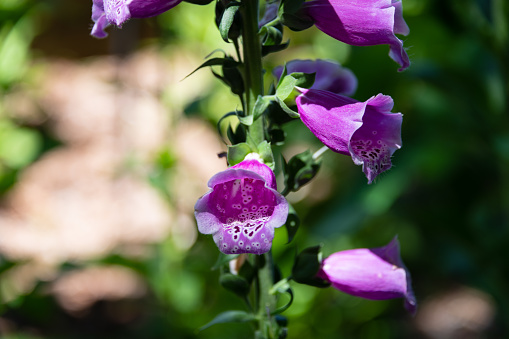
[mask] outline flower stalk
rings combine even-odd
[[[258,96],[263,95],[263,75],[261,45],[258,33],[258,21],[259,1],[255,0],[242,0],[239,11],[240,10],[242,18],[242,39],[245,94],[245,105],[246,115],[255,115],[254,108]],[[269,292],[273,284],[273,264],[272,257],[269,252],[259,256],[258,275],[256,279],[257,301],[258,310],[257,308],[258,325],[257,338],[275,338],[275,333],[277,333],[277,324],[274,319],[270,314],[276,305],[276,297]],[[248,131],[248,135],[255,144],[259,144],[265,140],[265,136],[263,115],[254,120]]]
[[[242,36],[243,54],[244,68],[245,100],[245,115],[254,115],[254,105],[259,95],[263,95],[263,75],[261,46],[258,34],[258,21],[259,1],[255,0],[245,0],[241,2],[240,9],[242,20]],[[258,144],[265,140],[264,131],[263,117],[258,117],[249,128],[249,135],[256,144]]]

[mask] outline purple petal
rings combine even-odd
[[[133,1],[127,0],[104,0],[104,6],[107,20],[112,23],[120,27],[121,25],[131,17],[131,15],[128,4]]]
[[[274,234],[274,228],[282,226],[286,221],[288,210],[288,205],[284,197],[275,190],[275,176],[269,167],[255,160],[245,160],[239,164],[215,175],[209,181],[210,191],[198,200],[195,206],[195,213],[199,231],[205,234],[213,234],[213,238],[220,250],[225,254],[246,253],[262,254],[267,252],[271,247]]]
[[[391,158],[392,154],[402,146],[401,134],[402,114],[389,112],[393,106],[393,101],[391,97],[380,94],[371,98],[366,101],[366,107],[362,126],[352,135],[349,147],[352,158],[355,164],[363,166],[363,170],[370,184],[380,173],[392,168]]]
[[[133,18],[143,18],[152,17],[161,14],[178,5],[182,0],[132,0],[129,4],[129,8],[131,12]]]
[[[350,155],[349,144],[351,137],[356,130],[362,126],[362,120],[365,104],[350,98],[334,94],[326,91],[318,90],[308,90],[296,98],[297,107],[302,121],[318,139],[333,151],[346,155]]]
[[[357,79],[353,72],[347,68],[342,67],[339,63],[333,61],[317,59],[318,60],[295,60],[289,61],[286,65],[288,74],[295,72],[312,73],[316,73],[315,77],[315,81],[311,89],[317,89],[326,90],[334,93],[346,95],[351,95],[357,90]],[[278,66],[273,71],[274,76],[279,79],[283,70],[283,66]]]
[[[386,44],[390,46],[390,57],[402,66],[399,71],[406,69],[410,64],[409,58],[403,47],[403,42],[393,34],[397,33],[408,34],[408,27],[403,20],[401,2],[392,0],[315,0],[310,2],[306,2],[303,7],[306,12],[315,22],[315,26],[323,32],[338,40],[351,45],[364,46]]]
[[[334,288],[349,294],[360,297],[373,300],[382,300],[396,298],[405,298],[405,306],[410,313],[414,314],[416,310],[416,300],[411,285],[410,275],[399,255],[399,241],[395,237],[388,245],[380,248],[370,249],[356,249],[338,252],[333,254],[324,260],[318,276],[330,282]]]
[[[358,102],[350,98],[324,91],[316,90],[307,90],[296,99],[298,110],[302,121],[313,133],[323,143],[332,150],[338,153],[351,156],[355,164],[363,166],[363,170],[370,183],[381,173],[391,168],[392,164],[390,159],[393,153],[402,146],[401,135],[402,113],[390,113],[393,106],[392,97],[379,94],[369,99],[365,102]]]
[[[158,15],[178,5],[183,0],[93,0],[92,15],[92,19],[95,23],[92,30],[91,35],[99,38],[103,38],[107,36],[105,29],[108,25],[113,24],[120,26],[132,17],[135,18],[144,18]]]
[[[92,11],[92,20],[94,21],[94,25],[91,32],[91,35],[98,38],[103,38],[107,36],[105,29],[109,24],[104,11],[103,0],[93,0]]]

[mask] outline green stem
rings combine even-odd
[[[244,71],[244,77],[246,96],[245,103],[246,115],[250,115],[254,114],[254,105],[259,95],[263,95],[263,74],[261,48],[260,40],[258,34],[258,22],[259,0],[242,0],[240,10],[243,22],[242,31]],[[249,128],[249,134],[253,141],[257,144],[261,143],[265,138],[263,117],[258,117]]]
[[[258,24],[259,0],[241,0],[240,11],[242,18],[242,26],[243,62],[244,73],[245,93],[244,107],[246,116],[255,114],[254,109],[257,98],[264,94],[263,85],[263,72],[262,63],[261,44],[258,32]],[[259,320],[258,325],[257,338],[271,339],[276,338],[278,331],[277,323],[271,313],[276,308],[276,299],[275,295],[268,293],[273,285],[273,262],[270,252],[257,257],[258,267],[258,275],[256,280],[257,286],[256,292],[257,298],[257,307],[256,311]],[[265,140],[264,119],[262,115],[249,126],[248,134],[252,141],[257,145]]]
[[[276,299],[275,295],[271,294],[270,291],[273,285],[273,262],[271,253],[270,251],[262,255],[259,259],[263,266],[259,267],[258,272],[258,307],[259,329],[261,338],[276,338],[278,330],[278,326],[275,320],[271,315],[271,312],[276,308]]]

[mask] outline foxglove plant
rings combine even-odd
[[[382,248],[352,250],[335,253],[321,261],[321,246],[306,248],[295,257],[291,275],[281,279],[275,274],[278,270],[270,252],[277,228],[285,226],[290,244],[298,229],[299,221],[297,213],[284,197],[300,189],[317,175],[324,148],[352,157],[354,163],[362,166],[369,183],[392,166],[391,157],[401,146],[402,113],[392,113],[393,101],[390,96],[379,94],[363,102],[351,98],[357,87],[357,79],[352,71],[331,60],[293,60],[273,70],[274,82],[269,88],[264,88],[264,69],[261,57],[288,48],[289,43],[283,41],[283,31],[285,27],[298,31],[314,26],[344,43],[362,46],[381,44],[390,44],[390,56],[400,64],[401,70],[409,66],[408,56],[395,34],[408,34],[408,28],[403,20],[401,2],[394,0],[299,0],[267,1],[263,19],[257,16],[263,12],[258,0],[216,0],[215,19],[221,38],[234,46],[236,54],[210,58],[197,68],[218,67],[222,72],[213,72],[239,99],[237,106],[242,108],[226,114],[219,120],[218,125],[227,117],[235,116],[239,122],[236,127],[229,126],[226,160],[229,167],[213,176],[208,182],[209,190],[195,203],[195,213],[198,229],[202,234],[211,235],[220,252],[216,268],[220,268],[220,284],[237,295],[247,304],[247,311],[228,311],[220,314],[202,329],[218,323],[233,322],[252,322],[255,326],[255,338],[286,338],[287,330],[280,314],[290,307],[293,297],[290,283],[294,282],[319,287],[330,286],[356,296],[371,299],[405,298],[407,309],[414,314],[416,305],[409,274],[399,255],[399,242],[395,239]],[[180,0],[157,1],[115,0],[93,0],[92,19],[95,23],[91,35],[101,38],[106,36],[104,29],[111,24],[120,26],[130,18],[143,18],[160,14],[179,4]],[[308,151],[296,155],[287,162],[283,157],[281,167],[276,166],[273,146],[285,143],[285,124],[298,118],[326,146],[314,154]],[[281,171],[285,187],[279,193],[274,171]],[[291,301],[278,308],[278,297],[288,293]],[[196,4],[206,4],[212,0],[186,0]]]

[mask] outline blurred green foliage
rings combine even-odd
[[[402,257],[411,271],[417,299],[421,301],[456,286],[471,286],[493,297],[496,313],[495,321],[483,335],[484,339],[508,337],[509,299],[509,271],[505,254],[509,233],[509,4],[503,0],[404,0],[404,14],[412,33],[404,39],[413,64],[407,72],[396,73],[397,65],[387,57],[388,46],[349,47],[326,36],[313,28],[302,32],[285,32],[292,42],[289,49],[265,58],[271,68],[291,58],[332,58],[352,69],[359,79],[359,88],[354,97],[362,101],[380,92],[394,97],[395,111],[404,113],[403,133],[404,147],[394,155],[394,167],[369,187],[360,169],[349,158],[330,153],[324,157],[323,165],[332,194],[324,200],[292,202],[302,221],[293,245],[287,247],[285,230],[278,229],[274,243],[274,255],[285,277],[290,273],[296,251],[322,242],[325,255],[354,247],[377,247],[385,244],[397,233],[402,245]],[[1,337],[8,339],[25,338],[248,338],[251,330],[247,324],[216,325],[200,333],[195,330],[224,310],[244,308],[240,300],[219,286],[217,271],[211,271],[217,250],[209,237],[200,236],[193,248],[183,253],[171,238],[154,247],[154,257],[136,262],[114,255],[102,259],[99,264],[117,264],[132,268],[143,276],[151,288],[150,297],[132,304],[97,303],[89,314],[81,318],[66,314],[45,290],[46,282],[40,282],[28,293],[0,306],[0,317],[14,324],[15,332]],[[0,4],[0,195],[16,184],[19,173],[44,153],[53,141],[39,126],[27,126],[12,117],[3,104],[2,98],[29,80],[35,60],[53,57],[82,58],[109,54],[108,43],[88,37],[90,3],[85,1],[69,6],[58,0],[21,1],[3,0]],[[289,318],[289,338],[415,338],[420,336],[413,321],[405,314],[400,300],[368,301],[346,295],[332,289],[315,289],[309,286],[293,285],[295,297],[293,306],[283,314]],[[185,3],[153,20],[137,21],[141,45],[159,45],[162,53],[186,49],[204,57],[215,48],[231,49],[219,36],[212,19],[213,5],[197,7]],[[188,106],[189,111],[200,111],[213,127],[225,112],[234,110],[238,104],[219,81],[217,87]],[[162,149],[160,157],[154,161],[150,182],[162,189],[174,173],[171,152]],[[286,127],[287,143],[307,143],[318,149],[321,145],[306,128],[295,121]],[[115,322],[109,311],[136,308],[136,318],[127,324]],[[0,257],[0,275],[17,265]],[[62,46],[87,45],[70,51]],[[64,34],[65,28],[85,23]],[[70,263],[61,270],[74,269]],[[177,198],[166,195],[170,203]],[[288,149],[278,148],[283,155]]]

